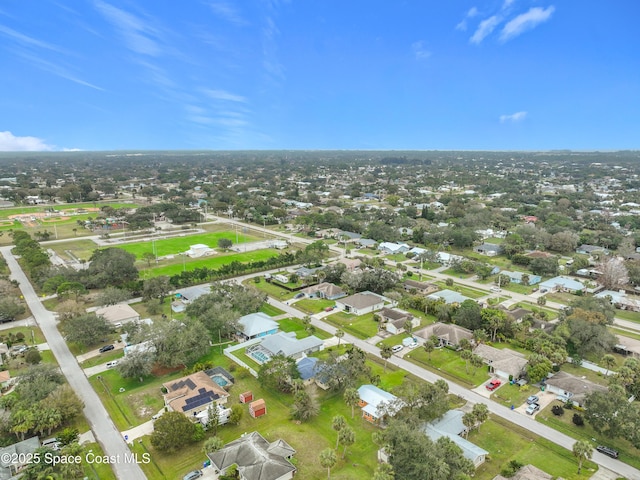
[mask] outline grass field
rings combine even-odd
[[[335,301],[331,300],[323,299],[302,299],[295,302],[294,307],[308,314],[313,314],[321,312],[325,310],[325,308],[335,305]]]
[[[577,461],[571,452],[529,432],[519,426],[492,416],[489,420],[482,425],[479,431],[473,431],[469,436],[470,441],[490,452],[488,460],[476,470],[474,478],[480,480],[491,480],[499,473],[501,468],[512,460],[516,460],[523,464],[531,464],[552,475],[556,478],[562,477],[567,480],[585,480],[591,477],[598,466],[590,461],[583,463],[583,470],[581,475],[577,474]]]
[[[0,219],[6,219],[13,215],[17,215],[41,213],[46,213],[47,209],[52,208],[59,212],[68,214],[77,212],[78,209],[87,209],[100,208],[104,206],[110,206],[114,208],[132,208],[137,205],[133,203],[113,202],[114,203],[106,202],[94,202],[89,203],[75,203],[69,204],[41,205],[0,208]],[[93,212],[94,217],[97,212]]]
[[[277,256],[280,252],[274,249],[266,249],[262,250],[257,250],[244,253],[228,253],[209,257],[192,259],[184,256],[170,260],[162,260],[158,266],[153,264],[149,267],[146,263],[138,262],[138,266],[141,278],[146,278],[164,275],[169,276],[177,275],[184,271],[188,271],[204,267],[214,270],[231,263],[235,261],[242,263],[246,263],[265,260]]]
[[[135,255],[140,260],[143,254],[149,252],[153,253],[153,249],[155,245],[155,254],[159,257],[167,255],[175,255],[187,251],[191,245],[200,244],[204,244],[212,248],[217,249],[218,240],[225,239],[232,241],[234,245],[238,245],[242,249],[242,243],[259,240],[258,238],[244,233],[240,236],[240,243],[236,244],[236,236],[235,232],[229,231],[224,231],[181,236],[169,238],[158,238],[153,243],[151,237],[143,241],[118,245],[117,246],[122,249]]]
[[[345,313],[340,311],[323,318],[323,321],[331,324],[361,339],[369,338],[376,335],[378,329],[378,323],[373,320],[373,313],[369,313],[364,315],[358,316]]]
[[[489,378],[486,366],[475,368],[469,365],[468,374],[465,366],[465,362],[458,353],[446,348],[440,348],[433,351],[430,358],[428,353],[422,348],[416,348],[404,356],[405,359],[423,367],[466,387],[475,387],[481,384]]]

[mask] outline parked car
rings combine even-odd
[[[42,447],[46,447],[56,451],[60,449],[60,443],[58,439],[54,437],[49,439],[43,440],[41,445]]]
[[[526,412],[528,415],[532,415],[537,411],[540,409],[540,405],[536,403],[532,403],[527,407]]]
[[[527,398],[526,403],[529,405],[536,403],[538,403],[539,399],[539,397],[535,395],[532,395]]]
[[[118,365],[118,360],[114,360],[114,361],[107,362],[106,365],[107,368],[112,368]]]
[[[99,351],[100,353],[104,353],[108,351],[114,350],[115,346],[112,344],[108,345],[106,345],[100,348]]]
[[[486,386],[487,389],[491,391],[495,390],[497,388],[502,384],[501,380],[497,379],[492,379]]]
[[[598,445],[596,448],[597,451],[613,458],[618,458],[618,451],[615,450],[609,447]]]
[[[305,297],[305,294],[303,293],[299,293],[297,294],[292,298],[296,299],[299,299]]]
[[[203,476],[203,474],[201,470],[195,470],[190,472],[183,477],[183,480],[194,480]]]
[[[394,345],[392,348],[392,352],[394,353],[398,353],[399,352],[403,349],[403,345]]]

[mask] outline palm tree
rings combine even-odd
[[[488,339],[488,335],[484,329],[478,329],[473,331],[473,339],[476,345],[483,344],[481,343],[486,343]]]
[[[429,361],[431,362],[431,355],[432,353],[435,349],[435,345],[430,341],[426,341],[423,346],[424,349],[428,356]]]
[[[610,354],[606,354],[602,357],[601,361],[602,365],[607,369],[605,375],[606,376],[608,375],[609,371],[612,367],[616,366],[616,361],[614,356]]]
[[[465,434],[465,438],[467,438],[469,432],[476,422],[476,416],[472,413],[474,412],[465,412],[462,418],[462,422],[465,427],[466,427]]]
[[[469,362],[471,359],[473,354],[472,354],[470,350],[463,350],[460,352],[460,356],[465,362],[465,370],[468,375],[468,370]]]
[[[387,463],[380,463],[374,473],[373,480],[394,480],[394,473],[393,469],[391,465]]]
[[[588,441],[584,440],[578,440],[573,446],[572,450],[574,455],[578,460],[579,464],[577,473],[580,474],[583,462],[588,459],[591,459],[593,454],[593,447]]]
[[[476,354],[472,354],[470,361],[471,365],[474,367],[473,374],[475,375],[476,371],[477,373],[477,368],[481,367],[484,363],[484,360],[480,356]]]
[[[466,350],[471,350],[471,343],[468,339],[464,338],[461,338],[458,344],[459,349]]]
[[[336,449],[338,448],[339,436],[339,432],[347,425],[346,423],[346,419],[341,415],[337,415],[333,417],[332,422],[332,429],[338,432],[338,436],[336,438]]]
[[[388,359],[393,355],[393,351],[391,346],[386,344],[383,344],[380,349],[380,354],[381,356],[384,360],[384,372],[386,372],[387,362]]]
[[[358,405],[360,399],[358,392],[355,388],[347,388],[344,393],[344,400],[347,405],[351,407],[352,420],[354,417],[354,409],[356,405]]]
[[[342,458],[344,459],[346,455],[346,451],[347,447],[355,443],[356,439],[354,430],[349,426],[345,426],[339,433],[339,442],[343,444],[344,448]]]
[[[327,468],[327,472],[328,474],[327,479],[330,479],[330,474],[331,468],[333,468],[337,462],[337,457],[335,452],[332,448],[328,448],[320,452],[319,457],[320,465],[325,468]]]
[[[337,346],[339,349],[341,338],[343,338],[345,334],[345,333],[343,330],[339,329],[337,329],[334,335],[338,338],[338,342]]]
[[[480,425],[485,422],[488,418],[489,414],[488,406],[482,403],[478,403],[473,406],[472,412],[476,420],[478,427],[478,431]]]

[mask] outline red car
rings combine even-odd
[[[495,390],[497,388],[501,385],[501,380],[497,379],[492,379],[486,386],[486,388],[491,391]]]

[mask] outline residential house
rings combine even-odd
[[[3,370],[5,371],[0,371],[0,392],[3,392],[9,389],[13,383],[10,372],[7,370]],[[0,475],[0,479],[2,478]]]
[[[593,255],[594,254],[607,254],[609,253],[607,249],[603,247],[585,244],[583,244],[576,249],[576,253],[581,254]]]
[[[195,286],[187,287],[176,290],[174,294],[175,299],[172,303],[171,307],[174,312],[179,313],[185,310],[187,305],[202,296],[211,293],[211,288],[207,285],[197,285]]]
[[[383,242],[378,245],[378,249],[384,254],[392,254],[405,253],[409,251],[411,247],[406,244],[400,244],[389,242]]]
[[[585,289],[585,286],[579,281],[563,276],[558,276],[540,283],[539,288],[540,292],[545,293],[546,291],[551,292],[566,292],[574,294]]]
[[[170,411],[175,411],[180,412],[191,418],[195,418],[197,414],[208,409],[209,405],[222,405],[226,404],[229,394],[215,382],[204,371],[200,371],[193,374],[162,384],[166,392],[163,396],[166,408]]]
[[[546,380],[546,390],[557,395],[562,401],[566,402],[570,401],[577,406],[583,406],[585,398],[588,394],[598,391],[607,392],[607,387],[592,382],[586,379],[572,375],[566,372],[561,371],[556,373],[551,377]]]
[[[100,308],[95,311],[96,315],[103,317],[107,322],[116,327],[122,326],[124,323],[131,322],[136,322],[140,320],[140,314],[130,306],[127,304],[116,304]]]
[[[623,355],[631,355],[637,358],[640,358],[640,341],[629,337],[620,335],[616,335],[618,343],[614,347],[614,351]]]
[[[613,305],[617,308],[624,310],[634,311],[636,312],[640,311],[640,299],[636,296],[630,296],[623,292],[607,290],[604,290],[594,295],[597,298],[608,298]]]
[[[358,388],[359,404],[362,410],[362,415],[364,419],[372,423],[380,424],[383,423],[386,416],[394,416],[402,406],[401,401],[394,395],[370,384],[366,384]]]
[[[362,315],[379,310],[384,307],[385,299],[383,296],[368,291],[364,291],[338,300],[336,300],[336,307],[348,313],[351,313],[357,315]]]
[[[535,285],[541,282],[542,278],[538,275],[533,274],[514,271],[514,272],[504,270],[500,272],[501,275],[505,275],[509,277],[511,283],[519,284],[523,284],[523,277],[525,274],[528,278],[527,285]]]
[[[473,247],[474,252],[490,257],[499,255],[503,252],[503,248],[501,245],[489,243],[484,243],[481,245]]]
[[[426,282],[422,282],[410,279],[406,279],[403,283],[403,287],[405,291],[410,292],[414,291],[421,294],[426,295],[436,292],[438,289],[437,285]]]
[[[365,238],[360,238],[355,241],[355,243],[359,245],[362,248],[374,248],[377,244],[376,240]]]
[[[462,261],[463,257],[445,252],[438,252],[436,255],[436,261],[444,266],[449,266],[453,263],[457,261]]]
[[[0,479],[5,480],[16,480],[22,476],[21,472],[34,458],[32,455],[41,445],[39,437],[35,436],[5,447],[0,447]]]
[[[441,418],[425,425],[424,429],[425,433],[431,440],[436,441],[443,436],[448,438],[458,446],[462,450],[463,456],[472,462],[476,468],[484,463],[489,452],[474,444],[461,436],[467,433],[467,429],[463,423],[462,418],[465,413],[457,409],[455,410],[450,410]]]
[[[306,297],[311,299],[318,298],[331,300],[335,300],[346,296],[348,294],[336,285],[328,282],[324,282],[319,284],[311,286],[301,290],[300,293],[303,293]]]
[[[340,229],[334,228],[327,228],[329,229],[324,229],[316,231],[315,234],[316,238],[332,239],[336,239],[339,233],[340,233]]]
[[[324,341],[313,335],[298,339],[296,337],[295,332],[278,332],[278,333],[265,337],[260,344],[261,348],[266,351],[269,356],[282,355],[295,359],[301,358],[301,357],[324,349]]]
[[[238,439],[227,444],[219,450],[206,454],[217,473],[225,473],[230,466],[236,465],[240,480],[289,480],[293,478],[297,468],[290,461],[296,451],[286,442],[280,439],[270,443],[258,431],[243,435]]]
[[[336,238],[341,242],[357,242],[362,236],[361,234],[353,232],[345,231],[340,231],[337,236]]]
[[[463,295],[457,292],[450,290],[446,289],[427,295],[427,298],[437,301],[441,299],[447,304],[460,304],[467,300],[471,300],[470,298]]]
[[[440,322],[436,322],[416,332],[415,335],[428,341],[432,336],[436,336],[439,341],[439,346],[452,348],[458,350],[461,339],[466,339],[471,343],[473,340],[473,333],[472,331],[454,324],[449,324]]]
[[[299,359],[296,363],[296,367],[300,375],[300,379],[304,382],[305,385],[309,385],[314,382],[316,374],[316,367],[318,362],[318,358],[314,357],[308,357],[306,356]]]
[[[388,332],[394,335],[405,332],[405,326],[407,322],[410,322],[412,329],[420,326],[420,319],[415,317],[408,312],[393,308],[385,308],[387,307],[381,309],[378,314],[381,319],[381,323]]]
[[[263,312],[258,312],[243,316],[238,321],[238,330],[237,335],[245,341],[251,339],[275,334],[279,328],[279,324]]]
[[[492,373],[505,380],[514,379],[518,379],[524,375],[526,371],[526,366],[528,362],[524,355],[520,353],[507,348],[503,349],[499,349],[485,344],[481,344],[476,346],[473,352],[482,358],[484,362],[489,366]]]
[[[336,263],[341,263],[345,265],[347,271],[353,271],[359,267],[362,263],[361,259],[355,258],[349,258],[343,257],[339,259]]]

